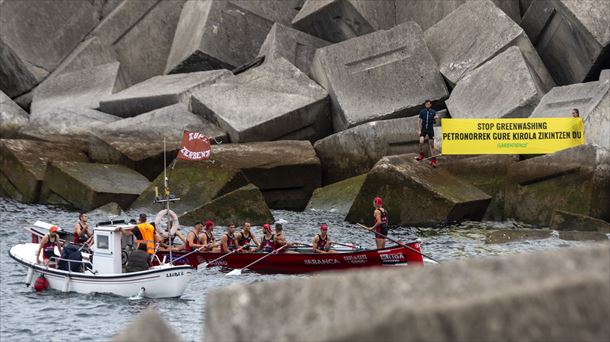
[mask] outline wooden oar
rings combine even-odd
[[[284,248],[288,246],[286,245],[283,246],[271,252],[266,254],[262,257],[253,262],[246,266],[240,269],[235,269],[226,274],[228,276],[237,275],[241,275],[243,270],[248,268],[264,259],[269,256],[273,254],[275,254]]]
[[[440,262],[429,256],[425,254],[420,252],[413,248],[397,240],[395,240],[384,235],[374,230],[370,230],[367,226],[360,223],[357,223],[357,225],[367,230],[371,231],[377,235],[383,238],[393,242],[416,253],[420,254],[420,255],[429,259],[437,263],[441,263]]]
[[[355,244],[350,244],[335,242],[331,242],[331,244],[347,247],[354,249],[361,249],[361,246],[353,245]]]
[[[224,254],[224,255],[213,260],[209,262],[204,262],[198,265],[198,270],[208,267],[208,265],[218,261],[230,255],[239,251],[249,245],[246,245],[248,244],[245,245],[240,247],[228,253]]]

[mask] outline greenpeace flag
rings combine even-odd
[[[204,135],[198,132],[194,132],[184,131],[180,148],[178,155],[178,159],[185,160],[195,161],[204,160],[208,160],[211,155],[211,145],[208,138]]]

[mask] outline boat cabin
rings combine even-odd
[[[103,226],[94,227],[94,243],[92,247],[94,253],[93,262],[93,268],[101,274],[115,274],[122,273],[122,235],[118,228],[131,229],[134,225],[117,225]]]

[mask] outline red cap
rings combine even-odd
[[[58,227],[56,226],[51,226],[49,230],[51,232],[56,232],[58,231]]]
[[[326,224],[322,224],[320,228],[322,230],[328,230],[328,226]]]
[[[380,197],[375,197],[374,200],[374,204],[377,206],[382,206],[383,202],[382,203],[382,198]]]
[[[205,228],[208,229],[214,225],[214,222],[210,220],[207,220],[205,223]]]
[[[263,226],[263,229],[266,230],[270,231],[271,230],[271,226],[269,224],[265,223]]]

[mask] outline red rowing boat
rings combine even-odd
[[[386,266],[404,266],[414,264],[423,264],[423,259],[420,250],[420,242],[412,242],[406,245],[414,250],[400,246],[390,247],[378,250],[365,249],[325,254],[312,253],[310,249],[301,249],[303,253],[282,253],[271,255],[247,269],[260,273],[304,273],[367,267]],[[172,252],[172,258],[176,265],[183,263],[196,267],[204,262],[209,263],[207,267],[219,266],[234,269],[240,269],[250,264],[265,255],[261,253],[233,253],[220,260],[212,262],[226,254],[222,253],[213,253],[197,252],[189,254],[182,252]],[[156,251],[161,260],[169,261],[169,252]]]

